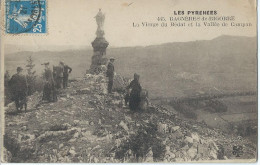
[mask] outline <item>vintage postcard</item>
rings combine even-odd
[[[1,0],[1,7],[1,124],[1,161],[9,163],[189,163],[256,162],[258,152],[257,53],[257,0],[108,0]]]

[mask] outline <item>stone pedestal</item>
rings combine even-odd
[[[92,61],[91,64],[90,68],[88,72],[91,74],[98,74],[106,71],[106,66],[108,59],[106,57],[106,49],[109,44],[105,39],[104,37],[100,38],[96,38],[92,43],[92,46],[94,50],[94,52],[91,61]]]

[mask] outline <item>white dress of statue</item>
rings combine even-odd
[[[95,16],[98,27],[96,33],[97,37],[103,37],[104,33],[104,30],[103,27],[104,29],[103,25],[104,27],[105,14],[102,13],[100,8],[99,11],[96,16]]]

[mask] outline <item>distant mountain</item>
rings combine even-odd
[[[145,68],[158,65],[160,68],[164,67],[164,72],[172,68],[176,71],[182,71],[195,73],[208,72],[239,72],[244,69],[256,69],[256,37],[242,37],[222,36],[212,40],[206,41],[178,42],[149,46],[145,47],[125,48],[109,49],[107,54],[110,56],[113,56],[121,60],[117,65],[125,66],[126,63],[132,63],[133,65],[137,65],[137,63]],[[120,67],[125,69],[129,70],[129,68],[125,67]],[[254,66],[255,68],[250,68]],[[122,60],[126,60],[122,62]]]
[[[257,80],[257,37],[221,36],[212,40],[208,40],[185,42],[177,42],[141,47],[107,48],[107,54],[108,58],[112,56],[116,58],[115,65],[116,72],[128,77],[132,77],[134,73],[140,74],[142,85],[155,95],[162,96],[182,96],[197,93],[231,91],[256,90]],[[11,53],[5,56],[6,69],[14,72],[17,65],[25,66],[27,57],[31,55],[35,60],[37,67],[37,71],[41,72],[44,67],[39,64],[49,60],[53,64],[58,64],[59,61],[63,61],[73,67],[73,72],[71,77],[77,77],[82,76],[89,67],[91,63],[91,57],[93,53],[92,49],[78,49],[80,50],[54,51],[24,52]]]
[[[87,49],[92,49],[91,46],[81,45],[46,45],[42,46],[34,45],[20,45],[6,44],[5,47],[5,52],[8,54],[15,53],[23,51],[29,51],[27,52],[33,51],[31,52],[46,51],[46,50],[51,51],[58,52],[70,50]]]

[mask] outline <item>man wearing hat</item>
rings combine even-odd
[[[108,78],[108,93],[112,93],[113,84],[114,72],[114,64],[113,64],[115,60],[116,59],[112,57],[111,59],[110,57],[110,60],[108,64],[107,69],[106,75]]]
[[[21,67],[17,67],[17,73],[13,75],[9,82],[10,90],[11,88],[12,97],[15,102],[16,108],[17,111],[21,111],[23,108],[24,105],[25,109],[26,111],[27,109],[27,98],[26,100],[28,90],[28,86],[26,77],[22,74],[23,69]]]

